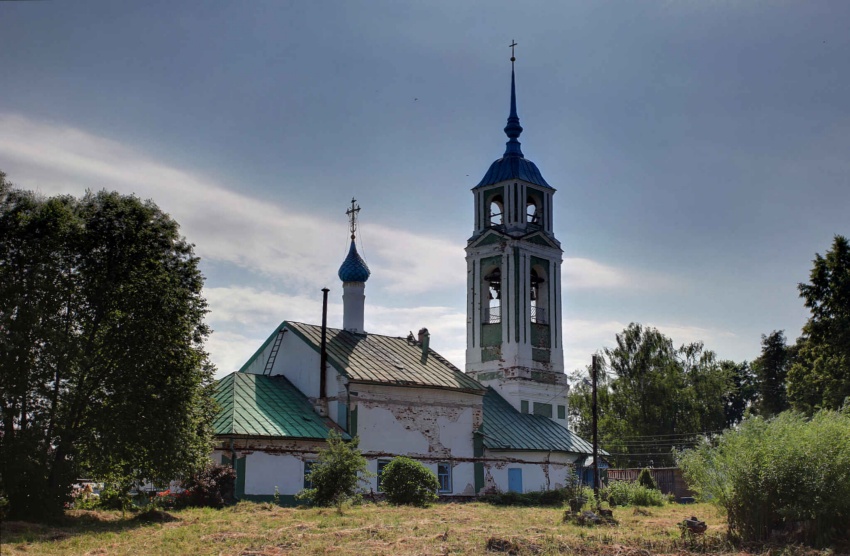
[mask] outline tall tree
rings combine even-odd
[[[645,466],[649,464],[661,465],[673,463],[672,449],[690,446],[703,432],[723,429],[727,421],[727,398],[734,389],[733,377],[701,343],[688,344],[676,349],[671,340],[656,329],[632,323],[621,333],[616,335],[616,347],[603,350],[604,376],[598,392],[600,442],[618,465]],[[580,435],[588,435],[590,431],[590,386],[580,380],[570,395],[571,424]]]
[[[788,374],[788,395],[793,408],[810,413],[819,408],[838,409],[850,399],[850,246],[846,237],[837,235],[829,252],[823,257],[817,253],[810,276],[810,283],[800,283],[798,288],[806,306],[812,314],[803,328],[803,334],[797,344],[798,351],[796,359]]]
[[[178,233],[178,224],[151,202],[107,192],[87,193],[81,200],[70,197],[43,198],[12,188],[3,175],[0,187],[0,434],[0,489],[9,497],[11,517],[41,520],[59,515],[75,478],[87,475],[125,483],[146,480],[164,482],[201,464],[209,452],[210,424],[214,409],[209,390],[214,372],[202,347],[209,330],[203,322],[207,302],[200,296],[203,280],[191,246]]]
[[[727,360],[720,363],[722,369],[731,378],[731,386],[724,398],[725,404],[726,428],[732,427],[742,421],[748,408],[752,407],[758,395],[756,378],[752,368],[748,362],[737,363]]]
[[[790,408],[786,391],[786,379],[792,360],[791,349],[787,346],[784,331],[774,331],[769,335],[762,335],[762,353],[753,363],[753,368],[757,378],[758,398],[758,410],[760,414],[767,417],[775,415]]]

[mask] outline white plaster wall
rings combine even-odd
[[[482,412],[482,396],[453,391],[423,388],[403,388],[378,385],[351,384],[351,404],[357,408],[357,433],[361,441],[361,449],[365,452],[372,452],[446,458],[444,459],[473,457],[473,432],[480,425]]]
[[[522,469],[522,482],[523,492],[528,492],[559,488],[563,487],[573,469],[571,465],[577,455],[559,453],[511,452],[500,452],[486,450],[485,457],[488,461],[484,462],[485,482],[485,489],[495,488],[500,491],[507,492],[509,487],[508,469],[517,468]]]
[[[255,452],[247,455],[245,466],[245,495],[273,495],[277,485],[280,495],[293,495],[303,489],[303,474],[304,464],[302,459],[290,454],[271,454],[263,452]]]

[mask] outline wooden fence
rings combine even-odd
[[[688,488],[687,484],[684,480],[680,468],[650,468],[650,472],[659,488],[665,494],[673,494],[677,499],[693,496],[693,492]],[[642,468],[615,469],[610,468],[607,471],[608,481],[637,481]]]

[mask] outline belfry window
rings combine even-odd
[[[501,297],[501,269],[497,267],[484,276],[485,285],[488,298],[485,307],[485,311],[483,321],[484,324],[496,324],[501,322],[501,313],[500,309]]]
[[[547,313],[548,307],[548,287],[544,285],[546,281],[542,269],[532,268],[530,275],[531,322],[539,324],[548,324],[548,317]]]
[[[498,226],[503,224],[503,217],[504,207],[501,195],[497,195],[492,197],[489,203],[489,225],[494,226]]]
[[[538,225],[538,226],[542,225],[541,209],[537,200],[532,196],[528,196],[526,205],[526,209],[527,223],[530,224]]]

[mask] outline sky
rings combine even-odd
[[[701,340],[722,359],[751,360],[760,354],[761,335],[782,329],[793,342],[808,316],[796,286],[808,280],[814,254],[828,251],[836,234],[850,236],[850,2],[842,1],[488,1],[169,1],[125,2],[0,2],[0,167],[16,186],[50,195],[107,189],[151,199],[177,220],[202,261],[212,334],[206,345],[219,377],[238,369],[282,320],[321,323],[321,288],[330,287],[329,325],[342,326],[342,288],[336,273],[349,248],[345,210],[354,196],[362,208],[357,246],[373,271],[366,288],[366,330],[400,337],[427,326],[433,347],[462,369],[465,361],[465,248],[473,229],[473,188],[504,150],[510,79],[509,43],[516,39],[516,78],[523,151],[555,189],[555,229],[563,249],[564,346],[567,372],[583,368],[632,321],[656,327],[680,344]]]

